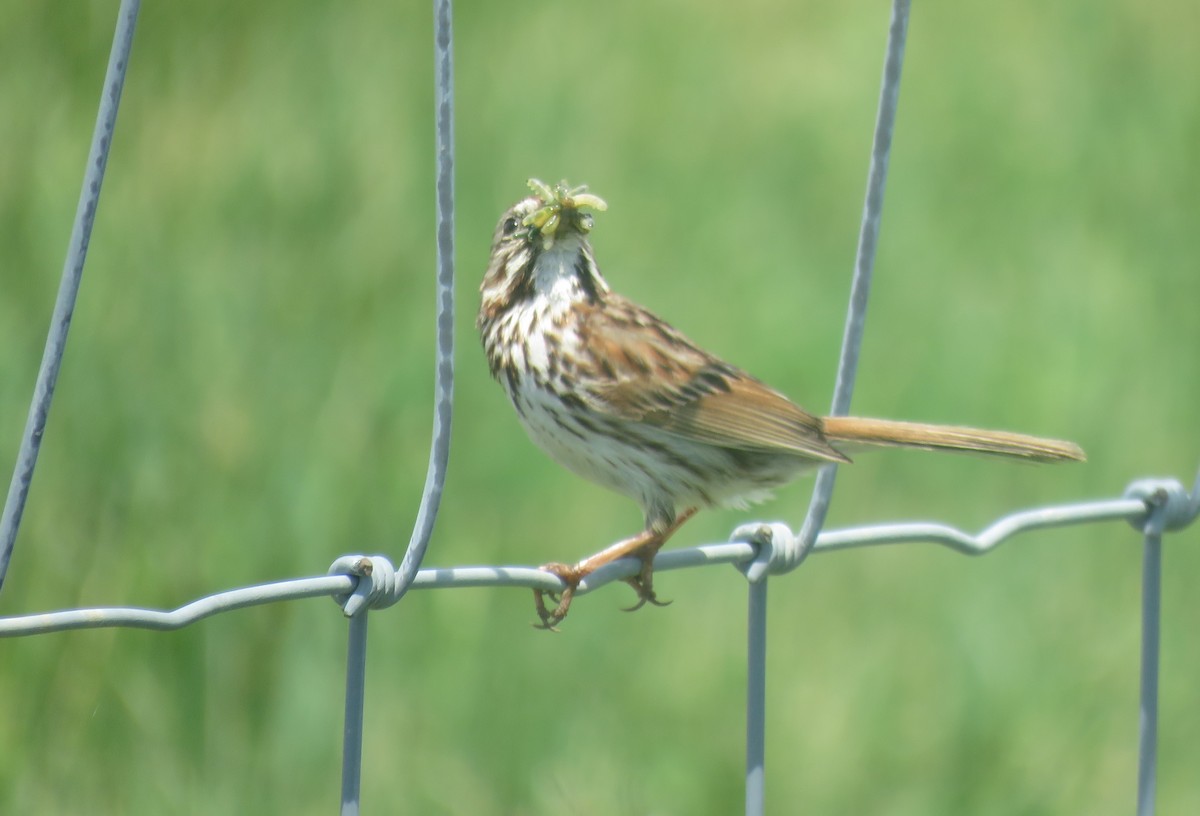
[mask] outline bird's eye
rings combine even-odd
[[[519,221],[514,217],[511,216],[504,219],[501,228],[503,236],[508,237],[512,235],[516,231]]]

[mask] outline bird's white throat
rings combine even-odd
[[[569,232],[556,239],[551,247],[540,254],[536,260],[533,277],[533,287],[537,294],[555,303],[566,303],[575,301],[586,297],[586,292],[578,277],[577,265],[584,261],[582,236]]]

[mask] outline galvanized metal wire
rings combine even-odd
[[[1149,512],[1134,521],[1134,526],[1141,530],[1144,535],[1142,589],[1142,643],[1141,654],[1137,794],[1137,816],[1149,816],[1155,812],[1156,788],[1159,664],[1161,605],[1162,538],[1164,531],[1181,529],[1192,522],[1200,511],[1200,474],[1198,474],[1191,495],[1187,495],[1180,484],[1166,480],[1138,480],[1127,489],[1126,496],[1146,503]]]
[[[783,525],[761,526],[743,525],[734,537],[761,541],[759,557],[746,568],[749,585],[747,656],[747,695],[745,811],[748,816],[762,815],[765,805],[766,650],[767,638],[767,574],[793,570],[801,563],[817,539],[829,509],[837,472],[836,463],[821,467],[800,533],[794,535]],[[885,54],[883,74],[852,284],[831,410],[832,415],[848,415],[854,387],[861,345],[866,323],[866,312],[873,273],[897,109],[910,9],[910,0],[894,0]],[[761,531],[771,530],[765,539]]]
[[[1142,644],[1141,653],[1137,791],[1137,816],[1149,816],[1154,813],[1156,792],[1159,651],[1160,641],[1162,533],[1148,524],[1144,542],[1142,588]]]
[[[455,271],[454,238],[454,134],[452,5],[450,0],[434,0],[436,188],[437,218],[436,365],[433,437],[424,491],[409,545],[401,565],[399,583],[390,599],[392,603],[400,599],[415,576],[426,551],[432,533],[444,486],[448,460],[453,402],[454,360]]]
[[[1039,530],[1123,521],[1140,530],[1152,519],[1175,513],[1176,523],[1166,530],[1177,531],[1194,522],[1198,514],[1191,509],[1200,490],[1200,475],[1191,493],[1176,480],[1153,480],[1160,497],[1148,498],[1130,495],[1023,510],[1003,516],[976,533],[932,521],[869,525],[822,531],[812,549],[814,556],[853,548],[905,544],[934,544],[965,555],[985,555],[1011,540]],[[354,592],[364,580],[340,566],[334,574],[284,580],[214,593],[172,610],[125,607],[96,607],[0,617],[0,638],[26,636],[80,629],[109,628],[133,628],[165,631],[179,629],[214,615],[260,605],[319,597],[343,596]],[[410,587],[413,591],[488,587],[554,590],[563,588],[560,579],[532,565],[471,565],[454,567],[425,567],[418,571]],[[725,564],[741,566],[757,557],[757,546],[746,542],[718,542],[662,551],[655,559],[656,573]],[[598,569],[581,582],[577,595],[587,594],[636,574],[641,564],[636,558],[624,558]],[[348,556],[338,560],[342,563],[367,562],[370,580],[377,580],[381,571],[390,568],[384,556]]]
[[[344,596],[343,609],[351,619],[348,645],[341,806],[342,816],[357,816],[360,810],[362,733],[365,692],[368,611],[397,603],[409,589],[417,576],[431,538],[444,487],[448,463],[453,409],[455,292],[454,213],[454,121],[452,1],[434,0],[436,195],[437,212],[436,233],[436,336],[433,435],[423,494],[410,540],[399,569],[393,573],[385,559],[356,561],[350,571],[357,577],[356,588],[370,577],[374,592],[366,594],[355,591]]]
[[[0,589],[3,584],[11,558],[40,451],[80,284],[107,164],[130,55],[141,0],[122,0],[104,80],[97,116],[59,288],[24,430],[0,521]]]
[[[75,629],[108,628],[179,629],[214,615],[258,605],[325,596],[332,597],[349,617],[341,804],[343,815],[359,814],[369,611],[395,604],[409,590],[485,587],[563,588],[561,580],[531,565],[420,568],[439,510],[447,467],[453,399],[454,351],[454,128],[452,3],[448,0],[434,0],[437,245],[437,314],[433,432],[426,481],[410,541],[398,568],[383,555],[347,555],[336,560],[325,575],[266,583],[211,594],[172,610],[120,607],[72,609],[0,618],[0,637],[29,636]],[[1141,676],[1137,813],[1148,816],[1154,811],[1157,726],[1161,563],[1164,534],[1183,529],[1200,516],[1200,472],[1190,491],[1176,480],[1136,480],[1122,496],[1013,512],[974,534],[937,522],[884,524],[822,531],[837,472],[831,465],[820,472],[805,519],[797,535],[783,524],[752,523],[739,528],[729,541],[661,552],[654,562],[658,572],[733,563],[749,577],[747,636],[746,813],[762,814],[765,804],[767,577],[792,570],[809,555],[859,547],[928,542],[971,556],[987,553],[1009,540],[1035,530],[1118,521],[1131,523],[1144,538]],[[140,3],[136,0],[122,0],[81,197],[44,355],[0,526],[0,585],[9,562],[45,427],[88,246]],[[910,0],[894,0],[864,207],[832,413],[847,414],[853,390],[880,225],[910,7]],[[637,559],[624,559],[601,568],[581,582],[576,593],[585,594],[637,573]]]

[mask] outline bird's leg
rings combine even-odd
[[[696,513],[697,508],[689,508],[678,516],[667,526],[654,534],[649,540],[644,542],[636,552],[641,561],[641,567],[637,575],[624,579],[638,594],[638,602],[622,611],[636,611],[647,603],[658,606],[670,605],[670,601],[659,601],[653,589],[653,568],[654,560],[658,552],[679,527]],[[651,524],[646,532],[655,531],[656,525]]]
[[[599,568],[620,558],[636,554],[643,563],[638,575],[625,580],[639,593],[639,603],[630,609],[636,609],[649,602],[659,605],[666,605],[657,600],[652,588],[653,560],[658,551],[672,534],[697,511],[691,507],[667,525],[661,527],[652,523],[644,530],[636,535],[613,544],[573,565],[554,562],[542,565],[540,569],[555,575],[567,585],[560,595],[543,590],[534,589],[536,609],[541,622],[538,628],[554,629],[567,615],[575,592],[580,582]],[[553,611],[546,606],[544,598],[548,595],[557,603]]]

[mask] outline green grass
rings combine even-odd
[[[170,607],[223,588],[323,571],[342,552],[403,551],[425,476],[433,382],[433,110],[429,7],[270,1],[145,5],[65,364],[0,614],[113,603]],[[1192,474],[1197,463],[1200,123],[1195,7],[1175,2],[1019,3],[917,6],[912,23],[881,243],[854,410],[866,414],[1005,427],[1076,439],[1090,452],[1088,465],[1045,469],[904,453],[865,458],[840,477],[830,526],[927,517],[973,528],[1016,508],[1118,495],[1134,476]],[[533,448],[486,370],[471,323],[493,223],[531,176],[588,183],[611,204],[594,232],[600,263],[614,286],[815,410],[829,403],[856,235],[886,29],[883,3],[457,4],[458,388],[450,474],[428,564],[569,561],[637,529],[633,504],[565,474]],[[1140,546],[1129,527],[1119,524],[1033,535],[981,560],[916,546],[819,556],[772,585],[767,790],[770,813],[983,814],[1130,813],[1134,804]],[[621,586],[581,599],[559,637],[534,631],[525,591],[416,592],[371,623],[364,785],[366,812],[499,814],[732,813],[742,806],[744,581],[732,568],[668,574],[659,581],[672,606],[624,616]],[[171,634],[97,630],[3,642],[0,657],[0,811],[15,813],[330,813],[337,807],[345,626],[332,602],[313,601],[238,612]],[[6,5],[0,23],[0,466],[14,459],[74,211],[117,4]],[[1166,543],[1159,792],[1161,813],[1198,813],[1193,579],[1200,567],[1193,530]],[[685,527],[676,545],[722,540],[747,514],[711,511]],[[754,516],[800,520],[810,485],[801,482]]]

